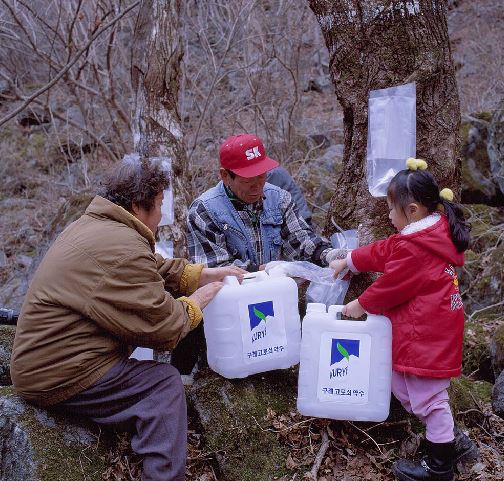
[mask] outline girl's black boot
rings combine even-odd
[[[399,481],[454,481],[453,458],[454,460],[455,445],[454,441],[447,443],[432,443],[426,439],[426,448],[427,453],[421,461],[414,461],[403,459],[396,462],[393,469],[396,477]]]

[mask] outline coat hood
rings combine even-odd
[[[442,214],[439,220],[434,224],[426,228],[413,233],[400,236],[427,251],[433,255],[438,257],[455,266],[462,266],[464,263],[464,253],[458,251],[451,238],[451,234],[448,221],[446,215]]]

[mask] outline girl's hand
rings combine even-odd
[[[357,298],[343,307],[342,312],[343,315],[354,318],[358,318],[365,314],[365,311],[360,304]]]
[[[248,272],[236,266],[224,266],[226,267],[207,268],[203,268],[201,274],[199,283],[199,287],[201,287],[212,282],[219,282],[223,281],[224,277],[229,276],[233,276],[237,277],[240,284],[243,280],[243,275]]]
[[[211,282],[199,288],[192,294],[188,298],[192,300],[202,309],[213,299],[218,292],[223,286],[223,282]]]
[[[335,278],[343,271],[348,268],[346,258],[344,259],[338,259],[334,260],[329,263],[329,267],[334,270],[333,277]]]

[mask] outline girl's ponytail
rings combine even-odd
[[[442,205],[444,211],[447,216],[451,234],[452,240],[458,251],[462,252],[468,249],[470,241],[470,234],[471,226],[466,221],[462,209],[460,205],[449,200],[441,194],[439,203]]]

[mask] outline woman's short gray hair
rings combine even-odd
[[[170,186],[170,174],[160,159],[150,159],[142,158],[137,154],[125,155],[122,160],[109,171],[103,182],[102,196],[120,206],[131,212],[133,204],[143,208],[148,211],[152,209],[154,202],[156,196]]]

